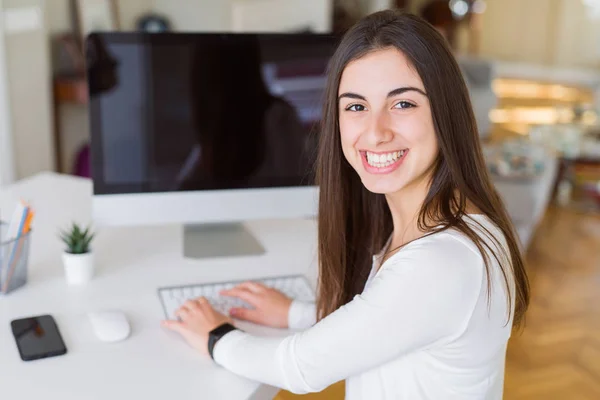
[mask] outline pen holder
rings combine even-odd
[[[23,286],[27,281],[27,275],[28,259],[30,243],[31,231],[28,232],[15,239],[8,240],[7,237],[8,224],[0,222],[0,295],[9,293]]]

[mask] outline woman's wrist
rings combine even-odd
[[[238,330],[238,328],[227,322],[220,325],[215,328],[209,332],[208,345],[208,352],[211,358],[214,360],[214,348],[218,341],[224,336],[231,331]]]

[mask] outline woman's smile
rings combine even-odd
[[[360,151],[360,153],[365,171],[372,174],[388,174],[398,169],[408,155],[409,149],[402,149],[402,150],[390,152],[382,152]]]

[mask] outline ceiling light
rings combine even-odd
[[[451,10],[455,17],[455,18],[460,19],[462,18],[468,13],[469,9],[469,5],[466,0],[450,0],[449,5]]]

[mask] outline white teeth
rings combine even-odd
[[[405,150],[401,150],[401,151],[382,154],[377,154],[366,151],[367,161],[370,165],[378,168],[382,168],[391,165],[404,155]]]

